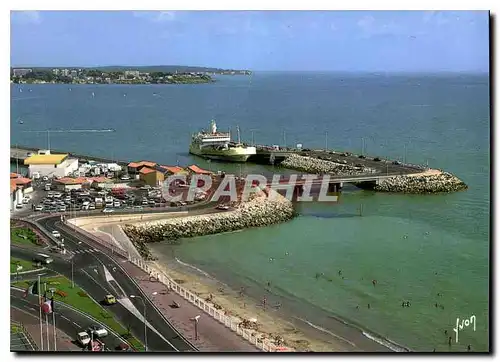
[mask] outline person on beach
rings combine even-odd
[[[467,350],[469,353],[471,350],[471,345],[468,345]]]
[[[369,310],[370,308],[370,304],[369,302],[367,306],[368,308]]]
[[[339,277],[340,276],[342,275],[342,271],[340,269],[338,272]]]
[[[452,338],[451,335],[448,339],[448,343],[450,347],[452,343]]]
[[[372,280],[373,287],[374,286],[376,286],[377,282],[378,281],[374,279],[375,280]]]
[[[265,296],[262,300],[262,303],[261,303],[263,307],[263,309],[266,309],[267,298]]]

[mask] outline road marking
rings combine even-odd
[[[73,321],[72,323],[78,327],[81,328],[81,326],[80,325]]]
[[[62,315],[59,315],[59,317],[64,319],[70,321],[70,319]]]
[[[97,269],[93,269],[96,274],[98,274],[98,273]]]

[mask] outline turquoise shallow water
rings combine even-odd
[[[357,75],[281,73],[219,79],[219,83],[194,86],[71,86],[46,85],[36,86],[12,86],[11,141],[45,147],[46,135],[20,132],[21,130],[75,128],[116,128],[113,134],[71,135],[55,134],[50,138],[54,148],[124,159],[149,159],[164,163],[195,163],[208,167],[239,171],[239,167],[204,162],[186,154],[190,132],[207,125],[210,118],[216,117],[220,127],[241,125],[243,137],[249,140],[252,129],[257,142],[275,144],[283,142],[283,129],[288,144],[303,143],[305,147],[322,147],[328,130],[328,143],[332,148],[360,151],[364,136],[368,153],[403,158],[405,143],[407,160],[445,169],[463,179],[470,187],[468,191],[447,195],[416,196],[380,194],[348,188],[337,205],[304,204],[298,205],[299,217],[284,225],[186,240],[173,251],[183,261],[195,265],[233,286],[249,285],[256,298],[263,293],[262,286],[270,280],[276,295],[292,313],[327,329],[331,327],[328,316],[336,316],[416,350],[464,351],[469,343],[473,350],[488,350],[490,157],[489,152],[489,85],[487,76],[361,76]],[[451,334],[457,317],[462,319],[471,315],[477,316],[477,331],[461,330],[459,343],[449,348],[444,330]],[[242,172],[272,171],[272,167],[242,165]],[[402,299],[411,300],[411,308],[401,308]],[[315,273],[324,273],[325,277],[315,279]],[[362,203],[363,217],[358,211]],[[20,117],[25,125],[16,123]]]

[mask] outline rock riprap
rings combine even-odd
[[[344,164],[326,160],[323,160],[311,157],[292,154],[285,159],[281,164],[281,166],[287,168],[314,174],[326,174],[342,176],[348,176],[359,175],[376,172],[377,170],[363,166],[356,166]]]
[[[273,191],[264,190],[257,193],[251,194],[248,201],[242,203],[233,210],[219,213],[183,217],[124,225],[123,230],[144,258],[151,259],[151,255],[146,245],[148,243],[163,241],[173,243],[178,239],[233,231],[253,227],[260,227],[284,222],[290,220],[296,215],[291,201]],[[268,193],[272,193],[273,197],[268,197]]]
[[[380,184],[374,187],[374,191],[390,192],[419,194],[434,193],[447,193],[465,190],[469,187],[465,183],[455,176],[447,172],[440,172],[442,173],[429,175],[419,175],[397,176],[386,179],[380,182]]]

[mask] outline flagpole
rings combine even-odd
[[[47,339],[47,351],[50,351],[49,340],[49,329],[48,316],[46,313],[45,316],[46,327]],[[46,283],[44,283],[44,297],[45,301],[44,302],[46,301],[46,293],[47,289],[46,287]]]
[[[40,345],[42,352],[43,350],[43,328],[42,317],[41,300],[41,296],[40,283],[41,283],[40,279],[40,275],[38,275],[38,279],[37,288],[39,303],[39,310],[40,328],[40,338],[41,342]]]
[[[56,328],[55,313],[52,307],[53,323],[53,327],[54,343],[54,351],[57,351],[56,342]]]

